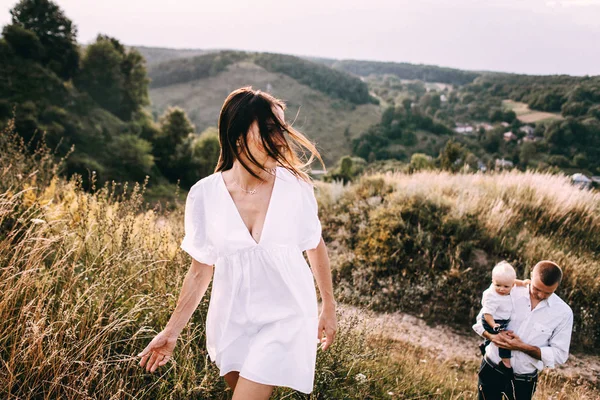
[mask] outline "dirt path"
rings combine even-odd
[[[421,319],[401,312],[391,313],[378,313],[360,308],[338,303],[338,308],[340,319],[349,316],[358,314],[372,324],[374,332],[381,332],[387,337],[395,340],[412,344],[431,350],[436,353],[440,359],[451,359],[469,361],[480,361],[480,355],[478,347],[479,341],[474,332],[472,336],[446,327],[442,329],[431,326]],[[592,356],[584,354],[571,354],[566,364],[559,366],[556,370],[565,376],[573,378],[583,378],[597,385],[600,385],[600,356]]]

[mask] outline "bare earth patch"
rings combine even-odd
[[[338,303],[338,312],[341,318],[358,314],[367,320],[372,329],[373,334],[379,333],[386,337],[396,341],[411,344],[433,351],[439,360],[473,361],[478,362],[481,358],[478,347],[480,341],[475,333],[468,335],[443,325],[437,327],[429,325],[422,319],[401,312],[389,313],[379,313],[353,306]],[[600,382],[600,356],[581,354],[571,354],[567,363],[556,368],[556,372],[566,377],[573,378],[583,378],[598,386]]]

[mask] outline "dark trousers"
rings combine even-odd
[[[486,331],[492,334],[497,334],[501,331],[503,331],[507,329],[510,320],[505,320],[497,319],[493,320],[501,326],[496,330],[489,325],[482,315],[482,325]],[[507,349],[502,348],[498,348],[499,352],[499,356],[504,359],[507,359],[511,358],[511,351]],[[487,338],[484,342],[484,346],[487,346],[490,342]]]
[[[521,379],[517,375],[513,381],[512,381],[505,375],[495,369],[483,359],[478,374],[478,400],[531,400],[536,389],[537,383],[537,377],[527,381]]]

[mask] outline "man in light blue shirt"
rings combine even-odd
[[[513,309],[507,331],[492,335],[485,331],[481,322],[481,316],[477,316],[477,322],[473,327],[476,333],[490,340],[480,367],[478,389],[480,400],[499,400],[507,397],[516,400],[529,400],[535,392],[538,372],[546,368],[552,368],[556,365],[565,363],[568,357],[573,323],[573,314],[571,309],[555,292],[562,278],[562,269],[552,261],[542,261],[536,264],[531,274],[531,283],[525,287],[514,287],[511,291]],[[500,359],[498,347],[512,350],[511,364],[514,373],[512,378],[497,367]]]

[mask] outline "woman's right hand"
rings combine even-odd
[[[142,367],[146,366],[146,372],[154,372],[158,367],[167,363],[171,357],[176,344],[178,336],[167,331],[163,330],[156,335],[150,342],[142,352],[137,355],[142,358],[139,365]]]

